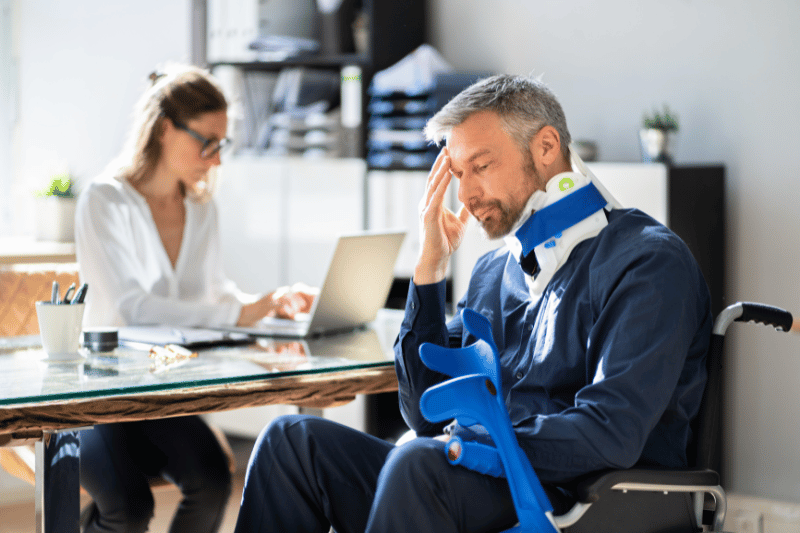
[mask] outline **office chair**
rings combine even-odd
[[[427,344],[420,346],[420,356],[427,367],[452,376],[449,380],[428,389],[422,396],[420,405],[423,415],[434,423],[457,418],[461,425],[481,424],[487,429],[496,447],[452,439],[446,448],[450,462],[490,475],[503,476],[508,479],[519,523],[506,532],[621,533],[695,533],[699,531],[721,532],[726,512],[726,495],[719,483],[720,442],[721,372],[723,339],[731,322],[758,322],[788,333],[792,326],[792,315],[785,310],[761,304],[740,302],[722,310],[714,324],[707,362],[708,378],[700,410],[693,424],[693,441],[688,452],[690,468],[678,470],[634,467],[626,470],[609,470],[581,480],[573,486],[578,501],[570,511],[560,516],[553,516],[552,508],[526,456],[517,443],[506,408],[500,380],[500,369],[488,319],[469,309],[461,311],[464,325],[478,340],[470,346],[453,349]],[[461,448],[460,456],[453,451],[458,444]]]

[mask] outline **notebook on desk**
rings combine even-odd
[[[368,232],[355,235],[346,235],[339,238],[319,294],[316,298],[310,313],[305,317],[296,320],[273,318],[265,318],[252,327],[226,327],[225,330],[259,336],[272,336],[300,338],[354,329],[374,320],[379,310],[384,306],[394,278],[394,267],[406,232]]]
[[[120,344],[135,348],[146,349],[153,345],[163,346],[169,344],[174,344],[190,348],[203,348],[216,346],[245,344],[254,341],[251,337],[243,333],[229,332],[206,328],[183,326],[153,325],[139,325],[135,326],[126,326],[118,328],[118,339]]]

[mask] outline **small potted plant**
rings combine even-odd
[[[74,222],[76,201],[75,182],[74,177],[68,172],[59,172],[51,176],[44,187],[35,193],[36,199],[36,238],[43,241],[74,242]]]
[[[644,113],[640,133],[640,142],[643,162],[659,162],[669,164],[673,163],[674,137],[679,128],[677,115],[665,104],[662,111],[655,109],[652,114]]]

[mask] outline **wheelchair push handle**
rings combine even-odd
[[[755,322],[774,327],[778,331],[789,332],[792,328],[793,322],[793,318],[791,313],[781,308],[761,303],[747,302],[738,302],[726,308],[719,314],[715,323],[713,333],[720,335],[724,335],[727,328],[732,322]]]

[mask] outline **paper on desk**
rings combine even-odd
[[[164,325],[154,325],[150,326],[127,326],[119,328],[118,335],[120,343],[133,343],[163,346],[169,344],[174,344],[186,347],[205,345],[216,345],[251,342],[250,336],[245,334],[201,328],[168,326]]]
[[[423,44],[404,58],[392,66],[375,74],[370,87],[370,94],[378,96],[401,92],[410,95],[418,95],[429,91],[434,88],[436,75],[445,72],[450,72],[454,70],[432,46]]]

